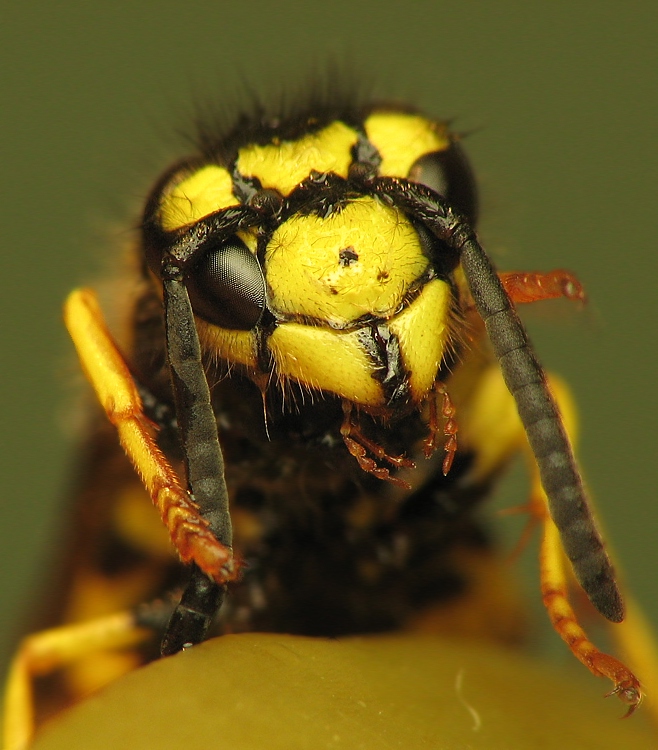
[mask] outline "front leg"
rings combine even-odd
[[[506,387],[499,369],[495,366],[482,368],[468,401],[459,409],[462,444],[472,448],[476,457],[474,470],[478,478],[484,478],[499,471],[514,453],[521,451],[526,452],[531,472],[531,488],[529,502],[524,507],[531,516],[531,524],[539,523],[543,529],[540,556],[540,576],[542,597],[550,619],[556,631],[579,660],[596,676],[605,676],[613,681],[613,692],[629,705],[629,715],[642,700],[643,694],[639,681],[628,668],[616,659],[600,651],[588,638],[571,605],[569,590],[575,580],[567,566],[559,534],[549,514],[547,497],[542,487],[538,468],[527,440],[512,397]],[[573,445],[576,435],[576,409],[569,390],[559,378],[548,375],[548,382],[559,409],[565,430]],[[613,634],[624,640],[634,637],[628,626],[620,628],[612,623]],[[590,553],[585,548],[582,556]]]

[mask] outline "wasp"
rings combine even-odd
[[[639,681],[621,662],[597,649],[579,624],[568,596],[572,574],[596,610],[614,624],[624,619],[624,604],[573,454],[574,411],[565,385],[542,369],[515,306],[560,297],[583,301],[583,287],[569,271],[498,273],[476,238],[477,188],[459,138],[447,125],[406,107],[316,102],[281,115],[259,109],[221,132],[201,128],[194,155],[175,164],[159,179],[145,203],[132,263],[134,280],[123,331],[110,335],[94,292],[76,289],[66,302],[65,319],[84,369],[108,419],[98,420],[89,441],[66,580],[53,610],[61,626],[27,638],[14,664],[8,687],[9,747],[24,747],[31,733],[31,677],[76,660],[56,694],[72,701],[154,655],[152,630],[161,633],[161,654],[173,654],[214,634],[256,631],[332,636],[414,629],[460,604],[482,611],[480,632],[507,611],[498,637],[514,641],[520,628],[518,613],[499,600],[474,595],[483,570],[504,572],[474,509],[486,498],[513,455],[525,451],[531,470],[530,517],[541,526],[541,595],[556,632],[594,675],[607,677],[631,714],[643,697]],[[154,525],[146,494],[159,511],[164,527]],[[456,618],[458,633],[470,626]],[[99,650],[131,645],[118,653]]]

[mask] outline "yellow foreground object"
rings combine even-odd
[[[182,750],[200,747],[234,750],[375,750],[383,748],[450,750],[521,750],[525,748],[594,750],[649,749],[658,745],[638,715],[627,721],[619,721],[620,707],[616,701],[602,702],[596,692],[573,684],[569,672],[561,672],[498,647],[420,636],[368,637],[332,641],[281,635],[249,634],[218,638],[132,673],[43,728],[34,745],[35,750],[88,748]]]

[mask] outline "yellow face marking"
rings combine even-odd
[[[167,231],[171,231],[193,223],[221,209],[238,204],[238,200],[234,196],[231,176],[226,169],[217,165],[207,165],[188,176],[179,183],[163,196],[160,208],[160,219],[162,227]]]
[[[412,166],[420,157],[430,153],[447,149],[450,143],[449,133],[445,124],[432,122],[418,115],[390,112],[375,112],[366,119],[365,126],[367,137],[377,149],[382,159],[379,173],[384,176],[399,177],[408,177]]]
[[[397,312],[410,285],[427,269],[429,262],[422,249],[417,233],[409,221],[398,211],[370,197],[363,197],[348,203],[343,209],[325,218],[312,215],[292,217],[276,230],[267,248],[265,265],[270,293],[269,302],[272,310],[283,315],[305,315],[325,322],[331,327],[341,329],[367,313],[386,318]]]
[[[398,337],[404,367],[410,372],[408,379],[414,401],[420,402],[433,385],[442,359],[449,330],[449,315],[451,300],[451,293],[449,285],[440,279],[435,279],[427,284],[417,298],[405,309],[388,323],[389,329]]]
[[[321,173],[332,172],[346,178],[352,160],[351,149],[357,140],[357,133],[342,122],[336,121],[319,131],[303,137],[295,141],[285,141],[264,145],[251,145],[240,150],[237,165],[238,171],[246,177],[258,177],[263,188],[272,188],[278,190],[282,195],[287,195],[314,170]]]
[[[274,359],[277,374],[293,379],[309,387],[334,393],[354,403],[369,406],[383,406],[384,397],[380,384],[372,378],[373,365],[358,337],[358,331],[345,332],[336,331],[294,323],[287,323],[277,327],[268,340],[268,344]]]
[[[214,353],[218,357],[230,363],[236,363],[255,369],[257,365],[257,354],[256,337],[254,331],[245,331],[224,329],[197,318],[197,327],[203,348]]]

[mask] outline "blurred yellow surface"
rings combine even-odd
[[[602,680],[573,684],[569,674],[498,647],[424,636],[391,636],[355,638],[333,641],[282,635],[248,634],[219,638],[134,672],[45,727],[34,746],[37,750],[84,748],[177,749],[197,747],[260,750],[407,748],[517,750],[525,748],[591,750],[658,747],[640,716],[620,722],[624,707],[613,698],[604,701],[600,696],[607,687]]]

